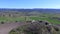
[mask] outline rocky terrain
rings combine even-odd
[[[45,21],[27,21],[27,23],[31,23],[30,24],[22,26],[23,27],[19,27],[15,29],[12,29],[10,32],[10,34],[60,34],[60,26],[53,24],[50,23]]]

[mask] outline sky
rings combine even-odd
[[[0,8],[53,8],[60,9],[60,0],[0,0]]]

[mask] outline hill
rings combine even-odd
[[[43,9],[39,8],[33,9],[13,9],[3,8],[5,9],[1,8],[0,7],[0,12],[13,12],[11,11],[18,12],[31,12],[35,11],[36,12],[37,11],[39,13],[60,13],[60,9]]]

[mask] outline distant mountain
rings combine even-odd
[[[18,12],[31,12],[35,11],[36,12],[37,11],[39,13],[60,13],[60,9],[39,9],[41,8],[37,9],[39,8],[33,9],[7,9],[3,8],[5,9],[0,8],[0,12],[6,12],[4,11],[9,12],[15,11]]]

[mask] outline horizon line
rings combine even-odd
[[[60,9],[60,8],[0,8],[1,9]]]

